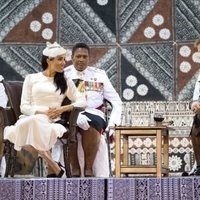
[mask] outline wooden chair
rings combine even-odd
[[[3,80],[2,82],[5,88],[8,98],[8,103],[9,107],[5,108],[0,107],[0,136],[1,134],[0,141],[0,146],[2,147],[4,142],[4,153],[6,160],[6,168],[5,177],[9,176],[13,177],[15,173],[15,168],[17,151],[14,148],[14,144],[7,140],[5,142],[3,139],[3,130],[5,126],[9,126],[15,124],[21,113],[20,111],[20,107],[21,95],[23,83],[22,81],[5,81]],[[63,146],[64,161],[66,174],[67,177],[71,177],[70,163],[69,154],[69,143],[75,141],[76,125],[77,116],[81,109],[79,108],[75,108],[69,113],[67,112],[62,115],[61,120],[62,118],[61,123],[64,124],[67,129],[66,133],[64,133],[63,137],[58,139],[62,142]],[[62,105],[66,105],[66,104],[70,103],[69,99],[65,98]]]
[[[111,150],[110,143],[111,143],[110,136],[108,131],[105,131],[107,144],[108,151],[108,155],[109,171],[109,177],[113,177],[113,175],[111,163],[112,158],[111,154]],[[104,104],[103,109],[102,111],[106,114],[105,115],[106,123],[108,123],[110,114],[112,109],[112,105],[108,100],[104,99],[103,106]]]

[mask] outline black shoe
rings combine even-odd
[[[47,178],[53,178],[57,177],[57,175],[53,173],[54,174],[49,174],[48,173]]]
[[[49,174],[48,173],[47,178],[54,178],[58,177],[61,178],[63,176],[64,172],[64,170],[62,168],[57,176],[55,173],[51,174]]]
[[[50,174],[47,175],[47,178],[51,178],[62,177],[65,171],[61,168],[64,168],[64,166],[61,166],[63,165],[59,162],[56,162],[59,167],[60,167],[60,171],[58,175],[54,173]]]
[[[54,161],[58,164],[59,167],[64,168],[66,168],[59,162]]]
[[[195,171],[194,172],[194,176],[200,176],[200,167],[197,167]]]
[[[61,177],[63,176],[64,172],[64,170],[62,168],[59,173],[56,177],[62,178]]]
[[[183,171],[182,176],[188,176],[190,175],[186,172],[184,172]]]

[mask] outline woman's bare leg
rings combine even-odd
[[[58,175],[61,169],[60,168],[56,162],[54,161],[53,160],[51,156],[51,152],[49,151],[38,151],[38,152],[46,161],[48,165],[55,174]]]

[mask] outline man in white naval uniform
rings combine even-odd
[[[192,170],[189,174],[192,175],[200,176],[200,75],[199,75],[196,82],[195,87],[193,94],[193,101],[191,105],[191,108],[195,114],[193,124],[191,131],[191,137],[195,159],[196,160]],[[200,39],[197,39],[194,44],[194,45],[197,49],[198,52],[200,52]],[[200,62],[199,60],[198,62]]]
[[[90,49],[85,43],[77,43],[72,50],[72,59],[73,65],[65,68],[65,76],[70,78],[74,80],[80,80],[77,84],[78,90],[86,90],[87,107],[84,112],[80,113],[77,120],[77,124],[79,128],[78,133],[78,143],[71,144],[70,149],[70,156],[72,157],[70,161],[72,166],[72,176],[76,176],[79,177],[82,173],[82,176],[108,177],[109,175],[108,155],[107,150],[107,145],[105,141],[105,137],[103,134],[105,130],[110,130],[110,128],[116,125],[120,125],[121,121],[122,102],[118,94],[112,85],[104,70],[103,70],[88,66]],[[112,104],[112,109],[108,123],[106,124],[104,112],[101,109],[103,105],[104,99],[108,100]],[[78,152],[79,155],[77,155],[77,149],[79,149]]]

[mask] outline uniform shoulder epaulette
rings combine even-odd
[[[104,70],[96,67],[89,67],[96,72],[100,72],[104,73]]]
[[[70,71],[71,69],[67,67],[63,70],[66,71]]]

